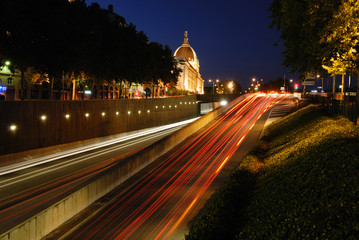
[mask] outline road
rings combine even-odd
[[[252,137],[250,133],[255,129],[257,121],[262,119],[270,108],[288,97],[284,95],[275,96],[269,95],[253,95],[240,102],[205,128],[188,139],[111,192],[107,199],[97,202],[98,208],[69,229],[62,239],[183,239],[185,234],[188,230],[188,223],[195,217],[214,191],[211,187],[218,177],[224,178],[223,173],[229,174],[230,170],[225,168],[230,165],[235,167],[238,163],[241,147],[245,140]],[[261,125],[256,128],[260,131],[263,127],[265,121],[261,120]],[[257,132],[253,140],[255,142],[260,133]],[[60,237],[55,233],[48,238]],[[64,234],[64,228],[58,234]]]
[[[46,208],[77,189],[81,184],[92,176],[101,172],[120,161],[125,157],[155,142],[185,125],[195,120],[195,118],[182,122],[144,130],[118,137],[105,138],[96,142],[50,154],[44,154],[41,156],[29,156],[25,158],[17,160],[15,164],[3,164],[0,167],[0,233],[3,233],[30,217]]]

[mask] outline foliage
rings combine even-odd
[[[359,211],[358,207],[359,189],[355,186],[359,184],[358,172],[359,168],[359,158],[357,154],[359,147],[359,128],[344,118],[327,115],[317,107],[311,105],[288,116],[270,125],[265,135],[258,144],[244,159],[236,171],[220,191],[211,205],[192,227],[186,239],[205,239],[211,234],[215,236],[230,236],[225,239],[234,239],[232,232],[236,232],[236,239],[356,239],[359,233]],[[254,185],[243,186],[238,182],[244,177],[243,172],[252,173],[256,178],[250,178]],[[243,202],[233,201],[232,195],[242,194],[249,197],[247,205],[243,206]],[[235,209],[243,209],[240,213]],[[226,209],[232,209],[232,214]],[[247,192],[242,191],[247,187]],[[241,222],[237,219],[246,220]],[[237,214],[242,214],[233,218]]]
[[[328,50],[327,43],[321,40],[322,36],[326,35],[326,31],[330,31],[328,24],[332,19],[332,17],[336,12],[342,1],[330,0],[320,0],[316,1],[306,0],[302,1],[296,0],[274,0],[270,7],[272,22],[271,27],[274,27],[281,32],[281,38],[283,41],[284,48],[283,55],[283,65],[292,68],[292,72],[299,72],[302,78],[306,77],[308,73],[314,72],[323,73],[322,62],[328,55]]]
[[[272,80],[267,83],[265,83],[260,87],[260,91],[268,92],[272,91],[276,91],[279,92],[281,88],[282,87],[284,86],[284,82],[285,80],[286,91],[292,92],[291,91],[293,90],[288,79],[284,80],[283,78],[277,78],[276,80]]]
[[[14,0],[1,0],[0,5],[0,56],[5,59],[10,59],[15,67],[23,71],[31,67],[42,73],[47,73],[50,79],[61,81],[63,75],[74,75],[79,76],[82,72],[100,86],[103,82],[123,81],[142,83],[150,80],[156,83],[160,79],[164,82],[176,82],[179,71],[176,66],[174,57],[170,48],[156,43],[150,43],[146,35],[142,32],[137,32],[134,25],[126,23],[124,18],[108,10],[101,9],[97,2],[87,6],[83,0],[67,1],[69,0],[36,0],[32,1]]]
[[[342,4],[329,23],[322,39],[323,42],[327,43],[328,49],[330,54],[327,58],[323,59],[323,68],[327,70],[331,74],[344,74],[348,71],[352,72],[358,72],[358,68],[357,64],[358,60],[357,52],[359,39],[359,2],[355,0],[346,0]]]

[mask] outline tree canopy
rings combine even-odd
[[[271,14],[272,21],[271,26],[280,31],[284,49],[283,53],[283,65],[292,69],[292,72],[299,72],[304,79],[307,74],[314,72],[320,73],[324,75],[327,71],[331,74],[336,74],[359,68],[356,65],[357,60],[358,36],[358,1],[354,0],[319,0],[315,1],[307,0],[273,0],[269,10]]]
[[[151,43],[143,32],[138,32],[133,24],[127,24],[124,18],[114,13],[110,10],[101,9],[97,2],[87,6],[84,0],[77,0],[69,2],[68,0],[35,0],[29,1],[25,0],[1,0],[0,5],[0,59],[10,59],[15,67],[23,71],[30,67],[57,79],[63,74],[76,74],[83,73],[97,83],[126,80],[132,82],[142,83],[150,80],[156,83],[160,79],[164,82],[176,82],[179,73],[170,48],[156,43]]]

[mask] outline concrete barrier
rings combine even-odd
[[[0,235],[0,240],[15,240],[40,239],[55,229],[91,204],[105,195],[142,169],[183,141],[196,132],[246,97],[242,96],[229,103],[227,106],[218,108],[177,131],[131,156],[121,160],[118,164],[106,170],[85,183],[83,187],[72,194],[8,231]]]

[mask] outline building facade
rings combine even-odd
[[[179,76],[177,84],[177,89],[187,91],[191,93],[202,94],[204,93],[204,81],[199,72],[200,67],[198,58],[195,52],[189,43],[188,38],[188,33],[189,32],[185,31],[184,36],[184,41],[182,45],[175,51],[174,56],[177,61],[177,67],[181,69],[182,71]]]

